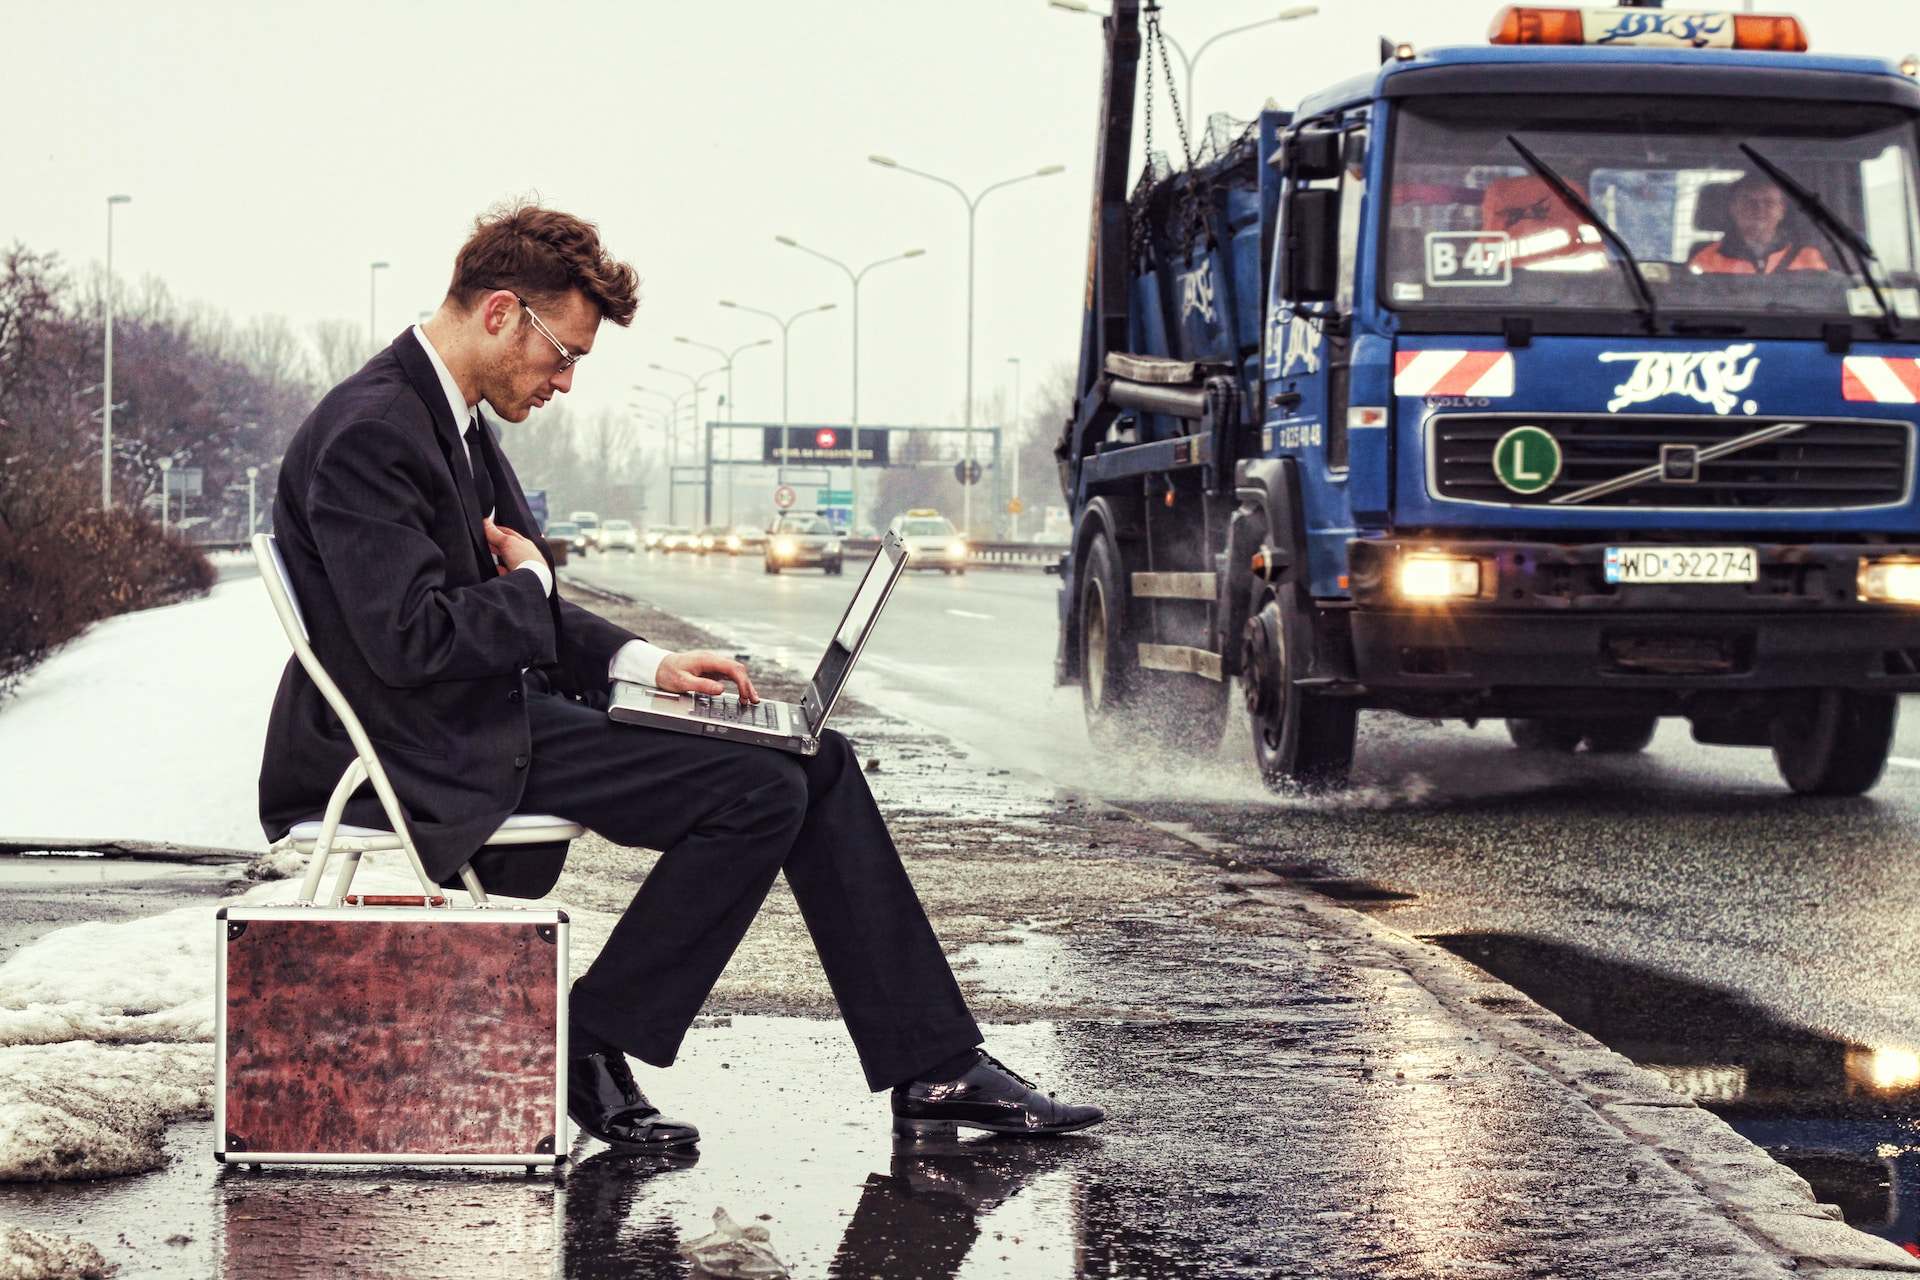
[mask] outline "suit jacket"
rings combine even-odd
[[[456,422],[428,356],[410,329],[325,397],[295,433],[283,462],[274,501],[274,529],[316,654],[366,728],[404,808],[422,860],[437,883],[455,885],[459,866],[470,859],[488,891],[533,898],[550,890],[564,862],[565,845],[509,847],[475,856],[482,843],[520,803],[531,758],[526,694],[551,691],[605,706],[609,661],[635,635],[543,589],[537,574],[519,571],[500,574],[484,539],[481,511]],[[297,822],[317,818],[355,752],[343,727],[297,660],[290,658],[280,681],[267,731],[259,783],[260,817],[268,838],[278,840]],[[496,492],[495,522],[523,533],[546,551],[522,490],[484,419],[472,465],[488,467]],[[347,805],[345,822],[383,828],[390,824],[368,785]]]

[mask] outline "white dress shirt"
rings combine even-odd
[[[654,685],[661,660],[670,652],[643,640],[633,640],[622,646],[609,664],[609,678],[649,685]],[[473,418],[477,406],[467,402],[459,386],[422,328],[416,324],[411,331],[424,350],[438,378],[456,424],[465,424]],[[552,572],[542,558],[522,562],[517,568],[533,572],[541,581],[545,594],[551,597],[554,591]],[[465,427],[459,426],[462,444],[467,453],[470,472],[473,466],[470,447],[466,444]],[[493,512],[485,514],[491,520]]]

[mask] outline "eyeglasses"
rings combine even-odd
[[[563,372],[572,367],[585,353],[576,354],[569,351],[567,347],[557,339],[532,309],[521,295],[514,293],[515,297],[536,329],[556,350],[561,357],[561,361],[558,372]]]

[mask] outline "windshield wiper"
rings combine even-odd
[[[1624,240],[1562,176],[1510,133],[1504,138],[1521,156],[1538,177],[1547,182],[1572,209],[1591,224],[1619,253],[1618,261],[1627,273],[1640,301],[1640,310],[1650,335],[1658,332],[1658,312],[1656,299],[1638,261]]]
[[[1817,193],[1808,188],[1750,144],[1744,141],[1737,144],[1739,149],[1772,178],[1824,231],[1838,256],[1850,271],[1866,283],[1881,313],[1881,328],[1884,336],[1893,337],[1901,332],[1900,320],[1891,307],[1868,263],[1878,263],[1877,256],[1866,239],[1836,214]],[[1857,258],[1849,258],[1842,245],[1853,251]]]

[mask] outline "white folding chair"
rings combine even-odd
[[[333,790],[322,819],[299,822],[273,847],[310,855],[298,902],[311,903],[334,850],[344,855],[328,905],[339,905],[365,852],[403,849],[430,903],[441,891],[425,870],[396,794],[363,726],[312,649],[302,613],[273,535],[256,533],[250,543],[273,607],[300,663],[344,725],[357,754]],[[581,825],[553,816],[517,814],[508,817],[482,847],[542,844],[569,841],[585,833]],[[339,820],[349,799],[365,781],[371,783],[391,825],[385,830],[344,824]],[[487,897],[470,862],[461,865],[458,875],[476,907],[486,907]]]

